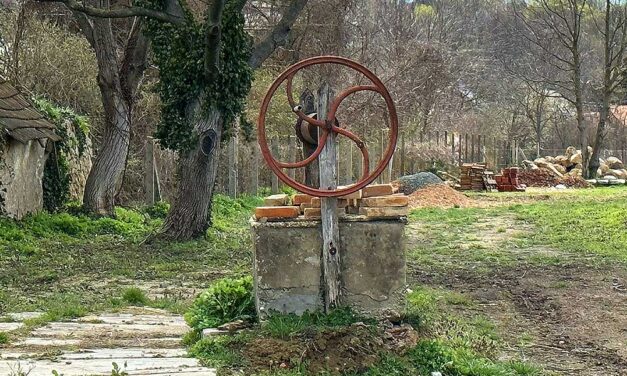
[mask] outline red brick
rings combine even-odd
[[[264,205],[268,207],[273,206],[284,206],[289,205],[289,196],[285,194],[278,194],[276,195],[272,195],[265,198],[264,199]]]
[[[312,196],[305,194],[296,194],[292,199],[292,201],[293,205],[310,204],[313,197],[314,196]]]
[[[408,207],[360,207],[359,212],[362,215],[364,215],[370,218],[385,218],[396,217],[407,216],[408,212]]]
[[[318,208],[320,208],[320,202],[321,198],[317,197],[313,197],[311,201],[311,207]],[[345,208],[347,205],[348,207],[348,200],[344,199],[338,199],[337,202],[338,208]]]
[[[300,207],[296,206],[272,206],[268,207],[257,207],[255,210],[255,215],[257,219],[264,218],[274,219],[279,218],[297,218],[300,214]]]

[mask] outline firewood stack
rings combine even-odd
[[[523,192],[526,190],[526,186],[519,183],[518,177],[519,173],[519,168],[517,167],[504,168],[501,175],[496,175],[496,180],[499,192]]]
[[[407,216],[408,212],[408,197],[401,193],[395,193],[392,184],[380,184],[378,185],[371,185],[351,194],[338,198],[338,214],[340,218],[353,215],[362,217],[367,220],[374,219],[397,218]],[[320,220],[321,214],[321,199],[305,194],[297,194],[292,197],[285,194],[268,196],[264,200],[264,206],[255,208],[255,217],[258,221],[263,220],[280,220],[293,219]]]

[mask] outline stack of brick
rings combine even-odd
[[[496,181],[499,192],[523,192],[526,190],[526,186],[519,183],[518,177],[519,173],[519,167],[512,167],[510,168],[506,168],[502,170],[502,174],[495,176]]]
[[[356,192],[338,198],[338,214],[340,218],[348,216],[361,216],[367,219],[396,218],[408,215],[408,197],[402,194],[396,194],[392,185],[388,184],[380,184],[368,186]],[[305,194],[297,194],[290,198],[287,194],[269,196],[264,199],[264,206],[256,208],[255,213],[257,220],[265,219],[274,220],[301,218],[309,220],[319,220],[321,216],[321,199]],[[346,187],[337,187],[341,189]]]
[[[464,163],[461,168],[460,189],[464,190],[483,191],[487,189],[484,179],[484,175],[486,170],[486,164]]]

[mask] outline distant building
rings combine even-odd
[[[30,213],[39,212],[43,207],[43,194],[42,181],[45,163],[53,142],[60,140],[59,136],[55,134],[55,126],[46,120],[16,88],[6,81],[0,79],[0,214],[19,219]]]

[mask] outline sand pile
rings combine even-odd
[[[431,185],[416,191],[409,196],[409,208],[440,208],[463,207],[468,207],[474,201],[461,193],[447,185],[440,184],[438,185]]]

